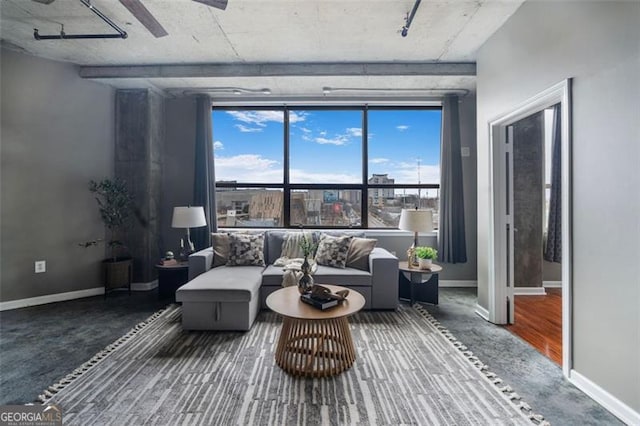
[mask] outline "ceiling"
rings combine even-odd
[[[211,94],[232,96],[232,88],[257,90],[268,87],[273,96],[327,96],[322,87],[359,89],[354,91],[332,91],[328,96],[417,96],[440,95],[450,89],[475,90],[475,73],[428,72],[390,72],[371,75],[342,75],[338,72],[316,72],[327,68],[327,63],[405,63],[409,64],[434,63],[445,66],[452,62],[475,62],[477,50],[517,9],[524,0],[486,1],[444,0],[422,0],[406,37],[399,34],[406,16],[414,4],[414,0],[230,0],[225,11],[190,0],[141,0],[147,8],[168,32],[167,36],[154,38],[118,0],[92,0],[92,4],[129,34],[126,39],[54,40],[34,40],[34,27],[42,34],[59,34],[63,23],[66,34],[115,32],[78,0],[56,0],[49,4],[26,0],[3,0],[0,4],[0,35],[4,46],[38,56],[85,66],[115,66],[95,80],[119,87],[148,87],[173,93],[217,87]],[[154,65],[176,66],[189,64],[191,72],[198,64],[237,64],[241,72],[246,64],[308,64],[321,68],[301,72],[288,70],[269,74],[242,74],[240,78],[230,74],[174,72],[168,77],[154,73],[126,77],[121,71],[131,66]],[[243,91],[246,96],[264,96]]]

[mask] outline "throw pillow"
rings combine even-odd
[[[229,234],[225,233],[211,233],[212,242],[212,246],[214,253],[212,268],[218,267],[227,264],[229,253],[230,244],[229,239]]]
[[[315,259],[318,264],[328,266],[345,269],[346,265],[347,256],[352,236],[333,237],[326,234],[322,234],[316,253]]]
[[[227,264],[227,266],[265,266],[263,249],[264,247],[264,233],[256,234],[249,234],[229,233],[229,254]]]
[[[372,239],[353,237],[351,241],[347,255],[346,266],[349,267],[366,271],[369,271],[369,255],[375,247],[378,240]]]
[[[302,241],[305,239],[310,243],[313,244],[314,240],[312,234],[308,232],[288,232],[285,236],[282,244],[281,257],[286,257],[291,259],[296,258],[303,258],[304,256],[303,250],[301,246]],[[310,255],[311,259],[315,256],[315,252]]]

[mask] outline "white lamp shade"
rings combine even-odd
[[[187,207],[174,207],[173,213],[172,224],[172,228],[190,228],[206,226],[207,225],[203,207],[199,206],[191,206]]]
[[[433,222],[432,211],[430,210],[402,209],[398,229],[413,232],[429,232],[433,231]]]

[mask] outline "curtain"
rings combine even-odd
[[[446,96],[443,101],[442,122],[440,205],[440,216],[438,246],[439,261],[449,263],[463,263],[467,261],[466,250],[462,167],[458,100],[458,96]]]
[[[561,227],[562,229],[561,217],[561,119],[560,115],[562,107],[558,104],[554,106],[553,121],[552,140],[551,175],[551,185],[547,229],[547,235],[544,253],[544,259],[551,262],[561,263],[562,245]]]
[[[191,236],[196,250],[200,250],[210,246],[210,232],[215,232],[217,229],[215,204],[215,178],[213,164],[213,145],[211,119],[211,102],[208,96],[201,95],[196,97],[196,131],[195,150],[193,206],[203,206],[207,223],[207,227],[193,228]]]

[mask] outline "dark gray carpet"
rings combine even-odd
[[[594,401],[567,381],[563,376],[561,368],[525,342],[504,328],[488,323],[475,314],[476,294],[475,288],[440,288],[440,306],[424,305],[428,311],[446,327],[481,360],[507,384],[516,390],[519,395],[537,411],[542,413],[552,425],[586,425],[603,426],[624,424]]]
[[[157,314],[99,355],[84,368],[51,388],[55,395],[47,401],[61,407],[66,425],[172,424],[207,425],[221,424],[260,425],[282,424],[335,425],[351,424],[376,425],[417,424],[451,426],[500,425],[531,425],[531,410],[501,385],[495,385],[493,375],[480,370],[480,364],[448,333],[440,331],[428,313],[404,305],[395,312],[359,312],[351,318],[350,326],[358,358],[350,369],[334,377],[319,379],[295,378],[275,365],[274,354],[282,321],[274,312],[262,311],[249,332],[183,331],[181,324],[181,306],[174,305]],[[319,339],[325,349],[334,350],[333,345]]]
[[[72,371],[100,350],[117,339],[132,327],[166,304],[158,301],[156,292],[134,292],[131,298],[125,294],[112,294],[105,303],[101,297],[96,297],[15,310],[0,312],[0,404],[19,404],[31,402],[45,389]],[[441,288],[439,306],[425,306],[433,315],[509,385],[515,389],[536,411],[541,413],[554,425],[623,425],[620,421],[564,379],[560,368],[506,330],[486,322],[474,314],[475,289],[461,289]]]
[[[159,301],[156,291],[134,292],[130,296],[125,292],[111,292],[106,299],[100,296],[0,312],[0,405],[13,404],[32,403],[40,392],[89,359],[96,353],[126,333],[134,325],[150,316],[154,312],[167,305],[168,301]]]

